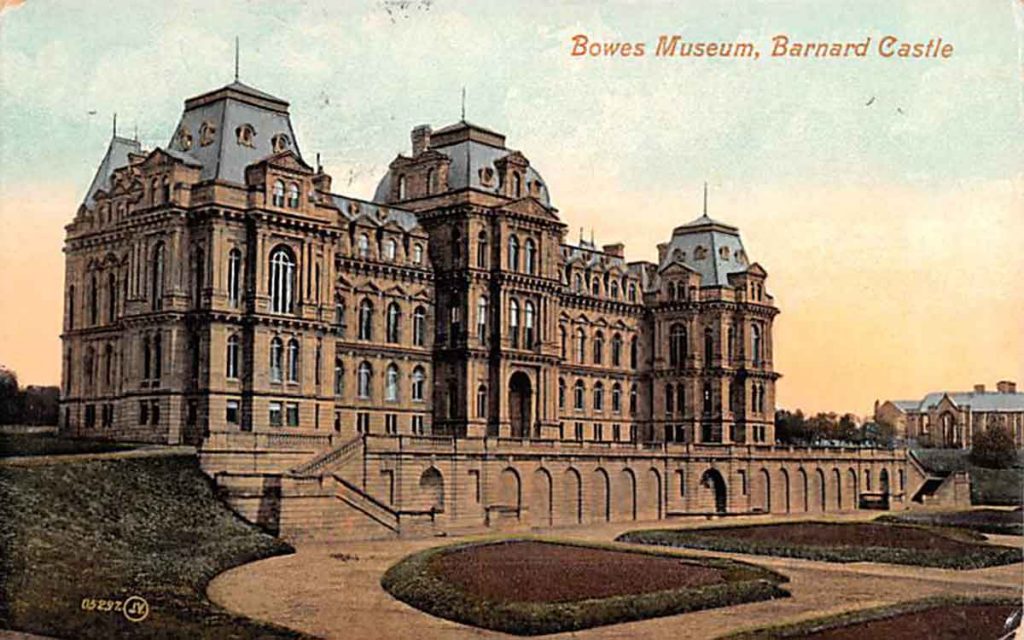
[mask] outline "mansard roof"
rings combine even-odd
[[[111,140],[105,155],[98,168],[83,201],[84,205],[91,208],[95,203],[94,199],[97,193],[102,191],[109,193],[112,187],[111,178],[115,170],[128,165],[130,160],[128,155],[141,153],[141,146],[138,141],[119,137],[114,135]]]
[[[411,232],[422,229],[415,214],[410,211],[389,205],[383,205],[333,193],[331,196],[333,203],[339,210],[344,218],[350,221],[363,220],[375,226],[397,225],[402,231]]]
[[[749,263],[737,228],[710,218],[706,213],[700,217],[684,225],[675,228],[671,239],[667,246],[659,266],[660,272],[673,263],[680,262],[693,269],[702,276],[701,286],[730,286],[728,276],[732,274],[744,272],[749,268]],[[703,257],[698,259],[697,252],[703,249]]]

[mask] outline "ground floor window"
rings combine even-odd
[[[368,434],[370,430],[370,414],[365,412],[359,412],[357,415],[357,432],[360,434]]]
[[[603,424],[594,424],[594,441],[603,441]]]
[[[612,424],[612,439],[617,442],[621,440],[621,426],[618,424]]]
[[[239,400],[228,400],[226,406],[226,421],[230,424],[239,424]]]
[[[299,407],[298,403],[288,403],[287,408],[287,425],[290,426],[295,427],[299,426]]]
[[[283,422],[283,414],[282,403],[274,401],[269,403],[269,425],[277,427],[282,426]]]
[[[575,439],[579,441],[583,441],[583,436],[584,428],[582,423],[577,422],[575,425]]]
[[[425,435],[424,416],[420,415],[413,415],[412,418],[412,429],[414,434],[419,435]]]
[[[386,414],[385,419],[385,432],[390,435],[396,435],[398,432],[398,418],[396,414]]]

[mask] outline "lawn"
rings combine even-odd
[[[973,569],[1020,562],[1024,556],[1021,549],[985,544],[981,534],[965,531],[883,523],[799,522],[795,523],[634,531],[619,535],[618,541],[643,544],[691,548],[715,551],[777,556],[833,562],[878,562],[958,569]]]
[[[586,628],[789,596],[779,585],[787,580],[784,576],[754,565],[721,559],[708,559],[596,545],[521,539],[496,542],[478,542],[434,548],[409,556],[390,568],[381,579],[382,586],[396,598],[429,614],[466,624],[519,635],[535,635],[578,630]]]
[[[216,498],[210,480],[201,472],[194,456],[166,456],[124,459],[88,460],[40,465],[0,465],[0,627],[66,638],[106,639],[129,636],[140,638],[297,638],[297,633],[230,614],[205,599],[205,588],[210,579],[226,569],[252,560],[292,552],[290,547],[237,517]],[[134,624],[119,610],[130,596],[140,596],[149,603],[149,616]]]
[[[1024,535],[1024,511],[1018,508],[1013,510],[1003,509],[980,509],[950,512],[934,512],[922,511],[880,516],[874,521],[961,528],[989,534],[1008,535]]]
[[[111,452],[135,448],[137,445],[95,440],[69,438],[51,434],[15,433],[0,433],[0,458],[26,456],[61,455],[72,454]]]
[[[969,451],[960,449],[914,449],[913,454],[926,470],[943,476],[954,471],[967,470],[971,478],[971,502],[976,505],[1013,506],[1024,504],[1024,454],[1019,454],[1015,465],[1006,469],[993,469],[970,464]]]
[[[729,635],[720,640],[856,640],[868,638],[920,638],[930,640],[962,640],[966,638],[1001,638],[1008,631],[1005,627],[1006,620],[1020,605],[1019,601],[975,598],[941,597],[863,610],[796,623]]]

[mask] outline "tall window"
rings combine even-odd
[[[390,401],[397,401],[399,397],[399,372],[398,367],[394,364],[390,364],[386,371],[385,400]]]
[[[535,312],[533,303],[530,301],[526,301],[524,305],[524,318],[525,340],[525,348],[533,348],[536,336],[535,333]]]
[[[685,384],[681,383],[676,386],[676,408],[679,413],[682,414],[685,412],[686,403],[685,392]]]
[[[558,383],[558,405],[559,409],[564,409],[566,400],[566,384],[564,378],[559,378]]]
[[[204,288],[206,282],[205,277],[205,253],[201,247],[197,247],[194,254],[194,268],[193,270],[194,284],[193,290],[194,294],[194,303],[197,308],[202,305],[202,296]]]
[[[536,245],[532,239],[528,238],[525,242],[524,247],[524,265],[526,273],[531,274],[531,275],[536,273]]]
[[[635,283],[630,283],[628,287],[628,298],[630,302],[636,302],[637,298],[637,289]]]
[[[358,338],[361,340],[372,340],[372,334],[373,305],[368,299],[364,299],[360,304],[359,311]]]
[[[151,283],[152,305],[152,309],[161,309],[164,289],[164,273],[165,255],[164,244],[161,242],[154,247],[151,264]]]
[[[638,393],[637,388],[634,383],[630,388],[629,407],[629,411],[631,415],[635,415],[637,410],[638,400]]]
[[[595,383],[593,391],[593,407],[595,411],[603,411],[604,401],[604,388],[603,383],[599,382]]]
[[[299,343],[296,339],[292,338],[288,344],[288,382],[298,382],[299,378],[299,356],[300,352]]]
[[[567,337],[566,330],[564,326],[560,326],[559,329],[560,351],[560,355],[562,359],[566,359],[567,355]]]
[[[685,326],[678,324],[674,324],[670,327],[669,338],[669,354],[670,366],[675,367],[685,367],[687,338]]]
[[[519,303],[514,297],[510,301],[509,323],[510,337],[512,347],[519,347]]]
[[[403,201],[406,197],[406,178],[404,175],[399,177],[398,184],[398,199]]]
[[[69,287],[68,294],[67,308],[68,310],[68,328],[73,329],[75,325],[75,307],[76,303],[75,292],[75,288],[73,285]]]
[[[603,345],[604,339],[602,331],[598,331],[595,336],[593,344],[593,360],[594,364],[603,364]]]
[[[508,242],[508,268],[513,271],[518,271],[519,267],[519,250],[520,246],[517,236],[511,235]]]
[[[581,274],[578,273],[573,276],[573,290],[578,293],[583,291],[583,280]]]
[[[522,187],[522,179],[519,173],[514,173],[513,176],[512,186],[513,196],[517,198],[521,197]]]
[[[342,359],[336,357],[334,367],[334,395],[339,397],[342,396],[344,388],[344,368]]]
[[[400,339],[400,310],[397,303],[392,302],[388,306],[387,310],[386,329],[386,340],[390,343],[398,343]]]
[[[370,398],[370,387],[372,372],[370,364],[364,361],[359,365],[357,374],[358,380],[358,389],[357,389],[359,398],[365,399]]]
[[[586,351],[586,335],[583,328],[577,328],[576,350],[577,362],[584,363]]]
[[[427,196],[428,195],[432,194],[434,190],[435,174],[434,169],[428,169],[426,176],[425,187]]]
[[[284,182],[280,180],[276,180],[273,185],[272,196],[272,205],[278,207],[283,207],[285,204],[285,187]]]
[[[420,306],[414,310],[413,319],[413,342],[415,346],[425,346],[426,324],[426,313],[424,308]]]
[[[714,339],[713,330],[707,327],[704,331],[704,354],[705,366],[710,366],[714,357]]]
[[[226,366],[226,376],[230,379],[237,379],[239,376],[239,339],[237,334],[232,334],[227,341]]]
[[[293,182],[288,185],[288,208],[299,208],[300,192],[298,184]]]
[[[108,322],[112,322],[116,319],[117,297],[117,293],[116,276],[112,273],[108,274],[107,285],[107,307],[108,305],[107,316]]]
[[[665,391],[665,410],[667,414],[672,414],[675,410],[674,404],[675,398],[675,391],[672,384],[666,384]]]
[[[271,310],[275,313],[292,313],[294,309],[295,276],[296,266],[295,260],[290,249],[281,245],[273,250],[270,257],[270,286]]]
[[[727,334],[727,354],[730,361],[735,357],[735,342],[736,334],[735,327],[729,326]]]
[[[423,401],[424,397],[425,378],[425,374],[422,367],[417,366],[414,370],[412,376],[412,382],[411,395],[413,401]]]
[[[637,369],[638,365],[638,347],[636,335],[630,339],[630,365],[631,369]]]
[[[358,244],[358,254],[360,258],[368,258],[370,254],[370,246],[369,239],[368,235],[364,233],[360,235],[357,242]]]
[[[236,307],[239,305],[241,297],[241,266],[242,258],[241,251],[236,248],[229,251],[227,281],[228,295],[229,305]]]
[[[713,406],[711,386],[709,382],[705,382],[703,386],[703,410],[704,414],[711,414]]]
[[[143,336],[142,345],[143,375],[143,380],[148,381],[151,377],[151,342],[148,335]]]
[[[93,275],[90,282],[89,296],[90,300],[90,324],[94,325],[98,324],[99,318],[98,307],[99,309],[98,295],[99,297],[97,277]]]
[[[477,309],[477,335],[478,339],[482,344],[486,341],[488,302],[486,297],[481,296],[478,300]]]
[[[113,370],[114,350],[113,345],[108,343],[105,347],[104,354],[104,382],[107,387],[111,385],[113,378]]]
[[[282,340],[277,337],[272,339],[270,347],[270,380],[273,382],[281,382],[283,378],[283,355],[284,349]]]
[[[618,333],[613,335],[611,346],[612,365],[616,367],[621,366],[622,336]]]
[[[393,239],[388,239],[385,243],[385,258],[390,261],[394,261],[397,257],[397,242]]]
[[[622,405],[621,400],[622,391],[620,383],[614,383],[612,390],[611,401],[612,407],[612,411],[620,414]]]
[[[761,364],[763,357],[763,349],[761,329],[760,325],[756,324],[751,325],[752,335],[752,358],[754,366],[758,366]]]
[[[579,379],[577,379],[574,384],[574,408],[577,410],[584,410],[584,403],[585,389],[583,381]]]
[[[476,399],[476,415],[480,418],[485,418],[487,415],[487,389],[485,385],[480,385],[477,390]]]
[[[479,268],[486,268],[488,265],[488,240],[486,232],[481,231],[478,236],[476,259],[476,266]]]
[[[618,299],[619,295],[619,285],[616,280],[612,280],[610,286],[610,296],[614,299]]]
[[[423,246],[417,242],[413,247],[413,263],[420,266],[423,262]]]
[[[158,384],[162,375],[162,337],[161,333],[157,332],[153,339],[153,380]]]

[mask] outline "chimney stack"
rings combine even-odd
[[[669,246],[669,243],[661,243],[657,245],[658,259],[659,263],[663,262]]]
[[[601,248],[603,252],[610,255],[621,258],[624,257],[624,243],[616,243],[614,244],[605,245]]]
[[[974,387],[974,393],[985,393],[986,389],[984,384],[975,384]]]
[[[413,128],[411,133],[412,153],[414,157],[419,155],[425,151],[428,147],[430,142],[430,137],[432,130],[429,125],[421,125]]]
[[[999,393],[1004,393],[1011,394],[1016,393],[1016,384],[1014,381],[1005,380],[997,382],[997,389]]]

